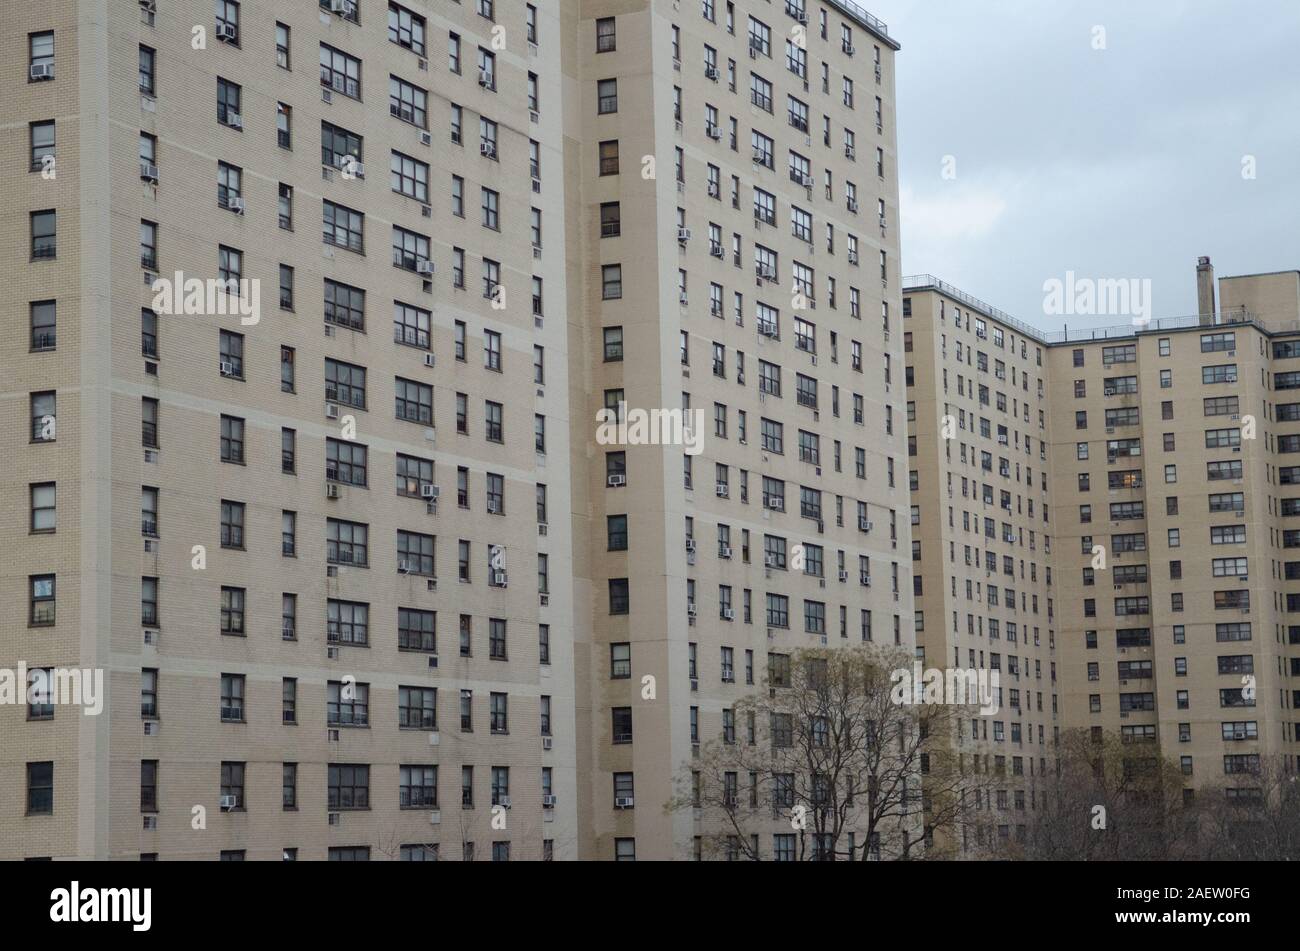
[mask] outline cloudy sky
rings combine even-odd
[[[1195,314],[1196,257],[1209,254],[1219,276],[1300,269],[1300,1],[1282,0],[865,0],[903,47],[897,63],[904,272],[930,273],[1044,329],[1057,329],[1061,320],[1044,314],[1044,282],[1072,271],[1079,277],[1149,279],[1155,318]],[[942,175],[947,156],[955,160],[955,179]],[[1251,156],[1255,178],[1242,174]],[[1127,321],[1090,317],[1104,325]]]

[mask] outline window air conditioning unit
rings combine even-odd
[[[228,200],[228,209],[239,216],[245,214],[245,203],[243,197],[233,197]]]
[[[693,618],[697,617],[697,607],[693,604],[688,604],[687,609],[687,613],[689,618]]]
[[[157,165],[142,160],[140,164],[140,175],[142,180],[156,184],[159,182],[159,171]]]
[[[722,615],[723,619],[727,621],[735,621],[735,613],[734,609],[728,608],[723,610]]]
[[[684,244],[688,242],[691,238],[691,232],[689,228],[679,227],[678,232],[677,239],[679,243]]]
[[[438,499],[440,492],[440,487],[432,484],[423,484],[421,487],[421,497],[428,500]]]
[[[234,364],[230,362],[222,361],[219,366],[221,375],[225,377],[230,377],[235,375]]]
[[[224,42],[234,42],[237,38],[237,32],[234,26],[228,23],[223,22],[217,24],[215,32],[217,39]]]
[[[712,81],[717,82],[719,78],[719,70],[714,66],[706,66],[705,73],[706,78]]]
[[[484,70],[480,70],[478,82],[481,87],[488,89],[494,89],[493,77],[492,74]]]
[[[226,812],[230,811],[236,808],[238,804],[238,800],[236,796],[232,795],[221,795],[219,803],[221,811]]]
[[[330,4],[329,4],[331,12],[341,15],[345,14],[347,11],[346,0],[330,0]]]
[[[233,129],[242,130],[243,126],[242,117],[239,113],[229,112],[227,114],[226,124]]]
[[[686,551],[693,553],[696,551],[696,540],[692,538],[687,538],[685,543]]]
[[[626,809],[633,808],[634,804],[634,797],[615,797],[615,808],[620,809]]]
[[[480,148],[481,155],[488,158],[495,159],[497,155],[496,147],[491,142],[482,142]]]
[[[160,723],[153,721],[146,721],[144,724],[144,735],[149,736],[158,736]]]
[[[542,803],[544,808],[554,808],[558,798],[554,795],[544,795],[542,798]]]
[[[54,78],[54,70],[52,64],[32,64],[29,69],[29,76],[31,80],[36,81],[49,80]]]
[[[337,483],[327,482],[326,491],[326,497],[329,499],[338,499],[340,496],[340,488]]]
[[[325,414],[328,419],[339,419],[339,405],[332,403],[327,403],[326,405]]]
[[[145,815],[143,818],[143,828],[146,830],[156,830],[158,817],[155,815]]]
[[[608,476],[607,481],[607,485],[610,487],[621,487],[626,485],[626,476],[622,474],[613,474]]]
[[[716,495],[720,498],[729,498],[729,485],[725,483],[717,483],[716,488]]]
[[[432,353],[426,353],[424,357],[424,362],[425,366],[431,368],[435,367],[436,361],[435,355]]]
[[[417,261],[416,270],[418,274],[425,276],[432,276],[435,272],[435,266],[433,261],[421,259]]]
[[[507,587],[507,573],[504,571],[494,571],[492,574],[492,583],[498,587]]]
[[[846,583],[848,579],[848,570],[840,570],[838,574],[840,583]]]
[[[872,531],[873,527],[873,523],[869,520],[865,518],[861,518],[859,521],[859,525],[860,531],[868,533]]]

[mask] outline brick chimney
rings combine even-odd
[[[1216,299],[1215,274],[1210,257],[1204,255],[1197,260],[1198,314],[1202,319],[1212,323],[1215,321],[1217,312]]]

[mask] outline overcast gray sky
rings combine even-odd
[[[1300,1],[1288,0],[862,0],[902,44],[897,70],[904,273],[929,272],[1031,323],[1054,330],[1061,320],[1044,315],[1044,282],[1073,270],[1079,277],[1150,279],[1154,317],[1195,314],[1195,265],[1198,255],[1211,255],[1219,276],[1300,268]],[[942,177],[945,155],[955,158],[956,178]],[[1256,178],[1243,178],[1244,157],[1254,156]],[[1105,49],[1094,49],[1098,26],[1105,29]],[[1092,316],[1103,325],[1125,322]]]

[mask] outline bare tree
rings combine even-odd
[[[1057,746],[1056,775],[1048,777],[1044,796],[1031,815],[1025,842],[1004,845],[1004,856],[1037,860],[1176,860],[1194,857],[1197,847],[1197,814],[1184,799],[1182,769],[1162,756],[1158,744],[1126,742],[1114,733],[1095,734],[1083,729],[1064,731]]]
[[[700,849],[707,857],[758,860],[765,832],[789,835],[794,841],[792,859],[803,861],[905,860],[936,856],[937,842],[956,841],[955,834],[936,839],[936,832],[953,832],[964,819],[971,801],[970,787],[983,782],[982,777],[963,774],[961,757],[954,752],[958,716],[966,708],[936,704],[898,703],[892,672],[911,669],[912,657],[907,652],[867,648],[804,650],[770,657],[766,688],[739,701],[724,724],[723,736],[709,742],[679,772],[670,811],[691,810],[700,821]]]
[[[1257,768],[1234,774],[1223,783],[1203,786],[1197,791],[1196,803],[1199,857],[1206,860],[1270,861],[1300,861],[1300,784],[1294,771],[1288,768],[1284,755],[1261,756]]]

